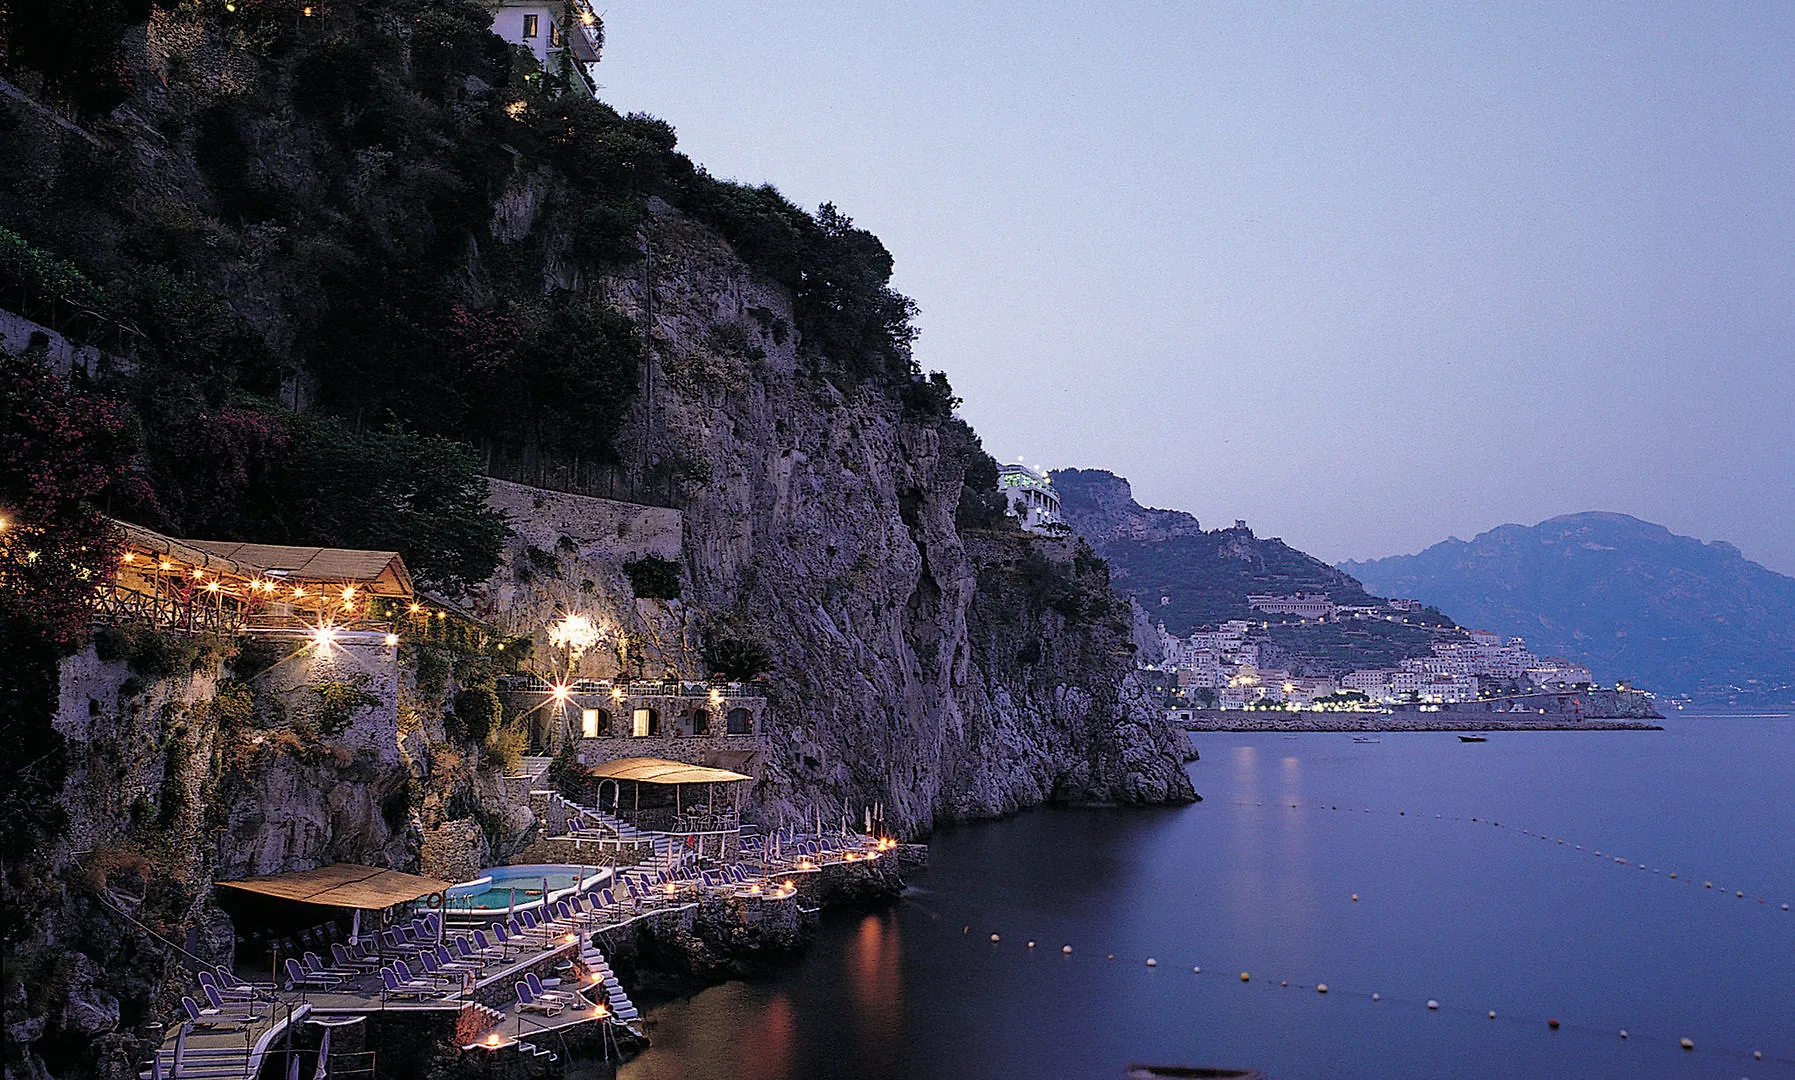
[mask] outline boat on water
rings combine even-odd
[[[1487,736],[1480,734],[1460,734],[1458,737],[1461,742],[1472,743],[1479,743],[1487,741]]]
[[[1355,735],[1352,740],[1356,743],[1381,743],[1381,739],[1376,736]]]

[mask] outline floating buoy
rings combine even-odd
[[[1736,897],[1743,898],[1744,895],[1742,891],[1738,891],[1740,892],[1736,892]]]
[[[1690,1051],[1694,1049],[1694,1043],[1690,1038],[1684,1037],[1679,1040],[1679,1045],[1686,1051]]]
[[[998,934],[994,933],[990,935],[989,940],[993,943],[999,942],[1000,938]]]
[[[1426,1007],[1430,1010],[1436,1010],[1440,1007],[1437,1000],[1429,999],[1426,1004]]]
[[[1381,995],[1375,992],[1371,995],[1371,999],[1375,1002],[1381,1000]]]
[[[968,924],[962,927],[962,934],[964,935],[968,933],[970,928]]]
[[[1762,1052],[1754,1050],[1753,1055],[1754,1060],[1762,1060]]]
[[[1026,948],[1032,949],[1036,947],[1036,942],[1032,940],[1026,942]]]
[[[1673,871],[1669,876],[1673,879],[1677,878],[1679,876]]]
[[[1329,991],[1326,983],[1319,983],[1316,987],[1317,992],[1320,994],[1325,994]]]
[[[1146,963],[1146,967],[1157,967],[1157,960],[1153,958],[1147,958]]]
[[[1062,947],[1062,954],[1071,954],[1072,948],[1068,943]]]
[[[1200,974],[1202,969],[1198,966],[1193,966],[1193,974]]]
[[[1113,961],[1115,957],[1113,953],[1107,955],[1107,959]]]
[[[1243,970],[1240,974],[1240,980],[1247,983],[1250,979],[1250,974]]]
[[[1628,1038],[1628,1033],[1626,1029],[1621,1029],[1619,1032],[1619,1037],[1624,1040]]]
[[[1350,899],[1354,902],[1358,902],[1360,898],[1357,893],[1353,893]]]
[[[1790,905],[1786,903],[1781,905],[1781,910],[1786,911],[1790,911]]]
[[[1550,1029],[1555,1030],[1559,1029],[1561,1023],[1555,1018],[1549,1018],[1547,1022]]]
[[[1704,882],[1704,887],[1709,889],[1713,888],[1712,882]]]
[[[1280,987],[1287,987],[1288,985],[1287,980],[1280,980]]]

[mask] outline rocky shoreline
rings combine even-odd
[[[1179,725],[1186,731],[1275,732],[1403,732],[1576,731],[1663,730],[1661,725],[1644,720],[1624,719],[1589,719],[1568,715],[1548,715],[1508,718],[1495,713],[1469,717],[1457,717],[1435,714],[1398,715],[1383,713],[1350,714],[1233,712],[1183,721]]]

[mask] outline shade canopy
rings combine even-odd
[[[283,580],[358,585],[372,595],[397,598],[411,598],[414,586],[398,552],[348,549],[256,544],[227,541],[186,540],[181,543],[247,567],[258,574]]]
[[[450,882],[374,867],[340,863],[311,870],[261,876],[233,881],[218,881],[215,885],[301,903],[375,911],[416,900],[452,887]]]
[[[652,757],[632,757],[609,761],[586,768],[587,775],[596,779],[624,780],[667,785],[738,782],[752,780],[751,776],[723,769],[695,765]]]

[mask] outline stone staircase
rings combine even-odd
[[[550,793],[550,800],[558,803],[571,815],[577,815],[596,821],[625,841],[646,842],[652,846],[654,854],[653,859],[619,872],[620,879],[633,872],[645,874],[672,869],[678,854],[674,838],[663,834],[645,832],[605,811],[585,806],[557,793]]]
[[[515,801],[527,802],[531,792],[548,788],[548,775],[554,759],[547,756],[527,755],[521,757],[515,770],[505,777],[507,793]]]
[[[633,1004],[602,953],[588,937],[581,946],[581,961],[587,968],[599,976],[604,987],[612,1014],[616,1019],[627,1024],[639,1019],[639,1012]]]
[[[224,1080],[228,1078],[246,1078],[251,1076],[251,1051],[247,1046],[211,1048],[185,1047],[177,1074],[173,1046],[167,1046],[157,1051],[156,1063],[164,1080],[173,1080],[177,1075],[183,1080]],[[154,1074],[151,1067],[146,1067],[139,1072],[141,1080],[149,1080]]]

